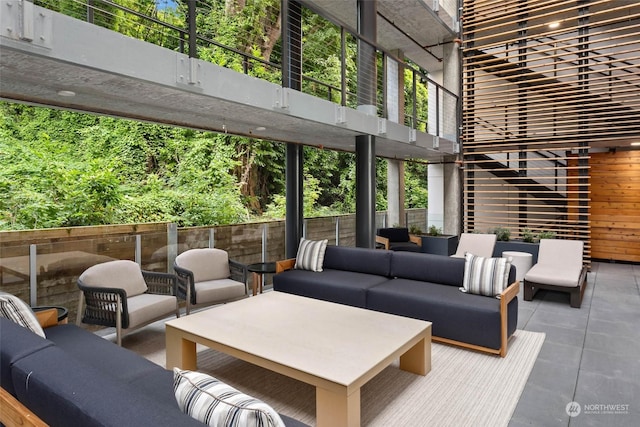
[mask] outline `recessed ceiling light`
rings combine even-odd
[[[633,142],[629,145],[634,146],[640,146],[640,142]]]
[[[548,26],[550,29],[554,29],[559,27],[560,26],[560,22],[556,21],[549,23]]]
[[[61,90],[56,93],[60,96],[67,97],[72,97],[76,95],[76,93],[72,91],[66,90]]]
[[[267,128],[263,126],[259,126],[255,128],[255,131],[265,131],[266,129]]]

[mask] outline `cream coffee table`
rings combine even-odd
[[[192,370],[197,369],[196,342],[249,362],[312,385],[316,387],[316,426],[360,426],[360,388],[399,357],[401,369],[424,376],[431,370],[431,323],[423,321],[273,291],[264,294],[201,311],[166,323],[166,369],[176,367]]]

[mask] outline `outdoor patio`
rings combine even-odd
[[[531,303],[523,300],[521,291],[519,302],[519,329],[546,333],[546,339],[510,423],[511,427],[530,426],[636,426],[640,416],[640,332],[637,326],[640,319],[640,265],[593,262],[581,309],[570,308],[567,294],[540,291]],[[574,417],[570,417],[566,407],[572,401],[580,405],[580,414],[573,405]]]

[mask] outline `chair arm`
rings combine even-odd
[[[291,258],[291,259],[276,261],[276,274],[284,271],[293,269],[295,265],[296,260],[295,258]]]
[[[378,243],[383,244],[385,249],[388,250],[389,250],[389,243],[390,243],[389,239],[378,235],[377,234],[375,239],[376,243]]]
[[[229,261],[230,277],[232,279],[241,282],[246,282],[247,276],[247,265],[230,259]]]
[[[245,293],[248,295],[247,279],[248,275],[247,265],[230,259],[229,261],[230,275],[231,279],[245,284]]]
[[[503,301],[508,304],[512,299],[518,295],[520,288],[520,281],[516,281],[510,285],[505,289],[504,289],[500,295],[501,302],[502,301]]]
[[[82,321],[86,323],[116,327],[116,308],[119,300],[122,307],[121,327],[125,329],[129,327],[129,321],[126,290],[118,288],[94,287],[86,286],[79,278],[77,282],[79,289],[84,293],[85,305],[84,313],[82,315]]]
[[[422,238],[421,237],[416,235],[410,234],[409,237],[410,242],[412,242],[416,244],[421,247],[422,242]]]
[[[153,294],[177,296],[177,280],[175,275],[173,274],[158,272],[154,272],[142,270],[142,274],[148,289],[148,293]]]
[[[49,327],[58,325],[58,310],[55,308],[49,308],[51,309],[33,311],[38,322],[43,329]]]
[[[7,391],[3,388],[0,388],[0,423],[6,426],[45,427],[48,425]]]
[[[508,332],[508,305],[510,301],[517,297],[520,287],[519,281],[516,281],[508,286],[500,295],[500,310],[501,332],[501,347],[499,353],[501,357],[505,357],[507,352]]]
[[[176,274],[177,280],[177,295],[178,297],[186,300],[190,294],[192,304],[195,304],[195,288],[193,272],[187,269],[180,267],[174,263],[174,270]]]

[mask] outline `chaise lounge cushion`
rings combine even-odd
[[[493,298],[461,293],[457,286],[452,286],[397,278],[369,289],[367,300],[368,308],[387,313],[405,316],[432,322],[432,335],[499,350],[501,346],[500,300]],[[515,331],[517,324],[517,299],[513,299],[508,306],[508,330],[509,335]]]

